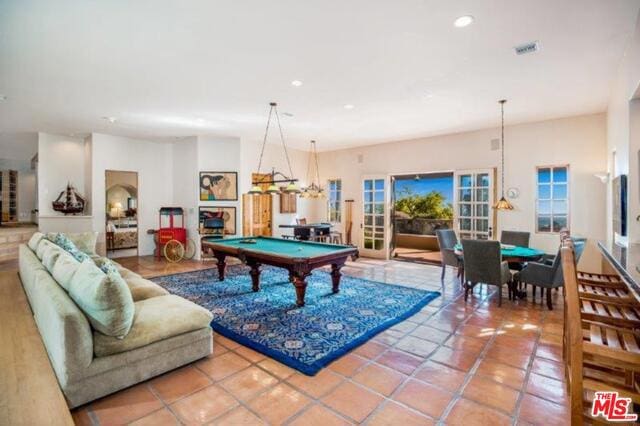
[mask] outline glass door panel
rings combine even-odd
[[[458,231],[460,239],[488,239],[492,238],[493,224],[493,212],[491,208],[494,201],[493,174],[493,170],[487,169],[485,170],[461,171],[456,173],[455,204],[455,225]]]
[[[386,257],[385,251],[386,243],[385,239],[386,217],[386,177],[368,177],[363,179],[363,183],[362,187],[363,193],[363,236],[361,246],[362,254],[366,256],[379,257]]]

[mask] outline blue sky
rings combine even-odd
[[[421,195],[435,190],[444,195],[447,203],[453,203],[453,175],[448,176],[437,175],[429,178],[428,175],[422,175],[421,179],[417,180],[413,177],[401,178],[396,178],[396,198],[400,198],[401,191],[405,188],[409,188],[415,193]]]

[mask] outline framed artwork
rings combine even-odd
[[[221,172],[201,171],[199,175],[200,201],[238,201],[238,183],[237,172]]]
[[[202,234],[213,234],[217,232],[212,228],[205,227],[205,223],[216,223],[215,219],[222,219],[224,226],[224,235],[232,235],[236,234],[236,207],[225,207],[199,206],[199,232]]]
[[[297,213],[297,195],[295,194],[279,193],[280,203],[280,213],[282,214]]]

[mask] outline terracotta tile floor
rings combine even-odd
[[[362,423],[370,425],[487,424],[569,424],[561,363],[562,304],[560,293],[555,294],[555,310],[550,312],[537,300],[511,302],[504,298],[502,307],[498,309],[495,289],[480,285],[465,304],[453,271],[448,271],[444,286],[440,285],[440,268],[428,265],[361,259],[344,267],[344,274],[439,291],[444,294],[411,318],[378,335],[371,341],[331,364],[314,377],[308,377],[225,338],[215,335],[215,353],[208,358],[89,404],[74,411],[76,422],[83,424],[113,424],[133,422],[137,424],[236,424],[340,425]],[[148,258],[118,260],[147,277],[211,267],[214,263],[187,262],[171,265]]]

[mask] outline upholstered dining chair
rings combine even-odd
[[[502,231],[500,241],[502,244],[506,244],[513,245],[521,247],[529,247],[530,234],[529,232],[513,231]]]
[[[500,241],[501,244],[507,244],[522,247],[529,247],[530,234],[529,232],[513,231],[502,231]],[[519,271],[525,266],[521,263],[517,262],[510,262],[508,267],[512,270]]]
[[[307,223],[307,219],[305,218],[297,218],[296,220],[296,224],[299,225],[306,225]]]
[[[441,259],[442,267],[441,280],[444,280],[447,265],[457,268],[458,272],[458,277],[459,279],[462,271],[460,263],[461,261],[459,257],[454,253],[454,248],[458,241],[457,237],[453,229],[438,229],[436,232],[437,240],[439,245],[442,261]]]
[[[498,306],[501,306],[502,300],[502,287],[506,284],[508,288],[509,299],[511,299],[512,291],[512,276],[507,262],[503,262],[501,258],[501,249],[499,241],[483,240],[471,240],[463,239],[462,242],[464,257],[464,276],[465,302],[468,298],[468,294],[476,284],[481,284],[494,285],[498,287]]]
[[[551,264],[535,262],[528,262],[526,266],[514,275],[514,282],[525,285],[530,284],[533,286],[532,295],[535,302],[536,287],[541,287],[541,299],[546,288],[546,298],[547,306],[551,311],[553,307],[551,295],[551,290],[559,288],[564,286],[563,273],[559,248],[558,253]],[[578,261],[583,252],[586,240],[582,238],[574,238],[573,241],[576,261]]]

